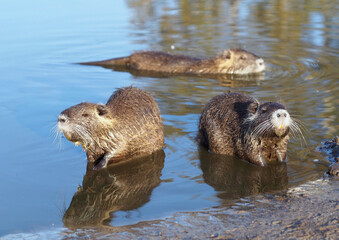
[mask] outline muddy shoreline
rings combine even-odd
[[[118,227],[103,227],[92,229],[78,229],[74,231],[66,230],[63,234],[77,238],[96,238],[107,237],[115,239],[288,239],[335,239],[339,233],[339,180],[338,176],[330,177],[324,174],[324,177],[278,193],[257,195],[239,199],[215,208],[207,209],[203,211],[177,213],[170,217],[160,220],[143,222],[133,225]],[[329,161],[333,162],[330,168],[337,164],[339,150],[338,137],[319,145],[318,150],[327,154]]]
[[[104,227],[89,229],[77,229],[76,231],[66,230],[62,233],[65,239],[70,237],[86,239],[100,238],[105,237],[116,239],[284,239],[288,238],[301,239],[335,239],[339,233],[339,180],[336,178],[326,178],[309,182],[298,187],[293,188],[283,193],[259,195],[240,199],[231,206],[224,206],[207,209],[203,211],[178,213],[162,220],[143,222],[134,225],[119,227]]]
[[[330,177],[325,174],[323,178],[303,184],[293,188],[273,194],[265,194],[246,197],[231,201],[227,204],[202,211],[177,213],[170,217],[160,220],[143,222],[133,225],[118,227],[103,227],[92,229],[78,229],[74,231],[67,230],[63,233],[67,236],[71,235],[77,238],[94,238],[107,237],[115,239],[288,239],[335,239],[339,233],[339,178],[335,176]],[[332,167],[337,163],[339,150],[338,137],[319,145],[318,150],[327,154],[329,161],[333,162]]]
[[[65,228],[51,229],[47,231],[32,233],[13,234],[2,237],[1,239],[96,239],[218,239],[336,239],[339,233],[339,178],[325,176],[324,178],[309,182],[281,193],[252,196],[239,199],[231,204],[193,212],[181,212],[160,220],[141,222],[137,224],[119,227],[106,226],[91,228],[70,230]]]
[[[325,173],[322,178],[286,190],[234,199],[214,208],[191,212],[180,212],[159,220],[139,222],[138,224],[122,226],[121,227],[105,226],[86,228],[69,229],[65,228],[51,229],[45,232],[13,234],[2,237],[1,239],[15,239],[19,238],[40,239],[48,238],[57,239],[170,239],[336,239],[339,234],[339,176],[330,176]],[[320,146],[318,150],[327,154],[329,161],[337,163],[339,146],[337,138],[327,141]]]

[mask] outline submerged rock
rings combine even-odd
[[[329,167],[329,169],[327,173],[334,176],[338,176],[339,178],[339,162],[337,162],[333,164]]]
[[[331,140],[324,142],[318,149],[322,152],[324,152],[329,155],[328,159],[334,164],[331,164],[327,173],[334,176],[339,176],[339,137],[337,136]]]

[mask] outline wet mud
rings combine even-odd
[[[251,185],[250,192],[235,192],[236,198],[227,198],[217,195],[223,200],[223,204],[217,207],[194,212],[181,212],[160,220],[141,222],[137,224],[118,227],[104,226],[83,229],[64,230],[61,235],[66,239],[70,237],[85,239],[101,238],[122,239],[335,239],[339,233],[339,178],[326,175],[322,178],[293,188],[287,189],[286,164],[263,169],[269,172],[268,176],[276,181],[270,185],[268,180],[258,177],[263,175],[258,172],[261,168],[254,168],[246,174],[246,178],[242,179],[238,177],[224,173],[235,164],[242,164],[231,159],[221,161],[216,154],[212,159],[201,162],[204,180],[218,191],[232,191],[232,185]],[[334,138],[323,143],[317,150],[328,154],[328,159],[333,162],[329,171],[335,171],[337,165],[339,150],[339,137]],[[260,186],[271,186],[269,192],[260,190]],[[200,151],[202,155],[207,153]],[[217,169],[214,165],[218,165]]]
[[[232,203],[220,207],[207,209],[203,211],[178,213],[166,219],[139,223],[135,225],[120,227],[104,227],[94,229],[78,230],[74,232],[67,230],[63,233],[65,236],[86,239],[98,238],[127,239],[335,239],[339,233],[339,193],[338,180],[333,178],[327,178],[310,182],[282,193],[259,195],[240,199]]]

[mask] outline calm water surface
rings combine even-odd
[[[67,1],[49,2],[38,0],[25,1],[1,1],[0,18],[0,133],[1,166],[0,173],[0,236],[12,233],[35,232],[63,227],[73,228],[100,225],[122,226],[165,217],[180,211],[192,211],[225,204],[234,199],[245,196],[283,190],[322,176],[329,163],[324,156],[314,151],[319,142],[338,134],[339,102],[338,66],[339,60],[339,4],[334,1],[193,1],[186,0],[166,1]],[[59,113],[64,109],[82,101],[105,102],[116,88],[132,85],[149,91],[159,103],[165,127],[166,145],[164,151],[147,158],[137,160],[100,172],[93,172],[88,168],[84,152],[65,139],[56,139],[53,130]],[[297,138],[291,139],[287,163],[262,169],[232,158],[213,155],[198,147],[194,141],[197,131],[199,115],[207,101],[214,96],[228,90],[245,92],[263,101],[273,100],[284,103],[292,114],[303,122],[306,142]],[[172,53],[199,56],[213,56],[222,50],[233,47],[242,47],[263,57],[269,68],[264,75],[256,77],[222,77],[218,79],[178,76],[172,77],[136,76],[127,72],[119,72],[99,67],[81,66],[73,63],[128,55],[137,50],[159,50]]]

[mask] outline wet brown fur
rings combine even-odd
[[[173,55],[162,52],[150,51],[138,52],[126,57],[116,58],[101,61],[80,63],[86,65],[113,66],[124,66],[131,70],[146,71],[183,74],[231,74],[246,68],[246,67],[251,66],[256,69],[258,63],[255,61],[261,58],[243,49],[237,48],[226,50],[222,52],[222,53],[215,57],[207,59],[203,59],[181,55]]]
[[[73,131],[63,131],[66,138],[71,141],[80,143],[86,152],[89,161],[94,162],[106,157],[111,156],[111,161],[118,161],[131,158],[135,156],[146,155],[162,148],[164,144],[164,140],[163,127],[158,106],[152,96],[147,92],[137,88],[131,87],[127,87],[118,90],[110,97],[106,105],[89,103],[82,103],[69,108],[63,111],[59,117],[59,121],[68,121],[69,126]],[[68,120],[63,120],[65,115]]]
[[[263,166],[271,162],[282,161],[286,158],[288,139],[289,141],[288,130],[280,137],[275,135],[273,131],[267,131],[264,135],[256,136],[251,134],[254,128],[264,121],[268,119],[273,111],[279,109],[286,109],[283,105],[272,102],[260,103],[255,99],[242,93],[225,93],[212,98],[203,111],[200,119],[199,128],[197,139],[200,144],[204,146],[212,152],[221,154],[234,155],[246,160],[252,163]],[[249,119],[256,114],[259,114],[253,119]],[[265,113],[260,112],[265,108]]]

